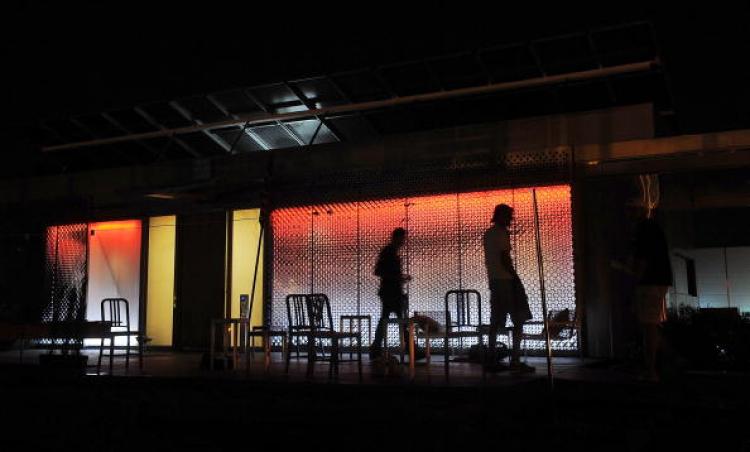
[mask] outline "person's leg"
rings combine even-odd
[[[640,288],[639,296],[637,303],[638,316],[643,334],[643,346],[645,370],[649,379],[658,380],[657,359],[660,346],[659,324],[665,320],[665,299],[667,288],[662,286],[645,286]]]
[[[512,345],[511,354],[510,358],[511,364],[516,364],[520,363],[521,345],[521,338],[523,329],[521,325],[516,325],[515,322],[512,331]]]
[[[382,352],[382,343],[386,328],[386,323],[389,315],[389,311],[383,306],[381,310],[381,315],[376,328],[375,332],[374,339],[370,346],[370,354],[371,358],[379,356]]]
[[[490,297],[490,321],[488,335],[488,355],[494,353],[496,349],[496,345],[499,320],[499,307],[497,302],[498,290],[496,283],[493,281],[489,281]]]
[[[658,379],[658,374],[656,366],[656,360],[659,347],[659,339],[658,324],[654,323],[644,323],[642,326],[644,334],[644,357],[647,374],[650,379]]]
[[[490,294],[490,323],[488,333],[488,344],[486,352],[483,358],[483,364],[488,368],[496,369],[498,365],[497,360],[497,335],[500,327],[505,325],[505,321],[507,314],[506,310],[503,305],[503,289],[501,281],[492,280],[489,282]]]
[[[523,330],[523,325],[528,315],[526,306],[520,304],[525,302],[516,298],[516,294],[513,287],[513,281],[509,280],[505,291],[506,295],[510,301],[511,311],[511,319],[513,326],[511,331],[512,341],[512,346],[510,358],[510,367],[512,371],[526,373],[535,372],[534,367],[528,365],[520,360]]]

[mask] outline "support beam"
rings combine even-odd
[[[149,114],[141,107],[135,107],[134,111],[140,116],[151,126],[162,131],[169,130],[159,123]],[[174,141],[185,151],[192,156],[197,157],[202,157],[202,155],[180,138],[172,134]]]
[[[315,110],[315,105],[310,103],[309,99],[307,99],[303,92],[296,86],[288,82],[284,82],[284,84],[299,100],[309,110]],[[317,115],[314,117],[327,128],[337,141],[341,142],[342,140],[339,133],[335,131],[335,129],[323,116]],[[313,143],[307,143],[310,144],[315,144]]]
[[[280,120],[274,120],[273,122],[278,126],[284,130],[289,137],[296,142],[298,146],[305,146],[306,144],[290,127]],[[247,90],[243,90],[243,93],[259,108],[266,114],[271,114],[267,106],[251,92]]]
[[[47,152],[117,143],[136,140],[191,133],[218,128],[272,123],[313,117],[317,115],[325,116],[350,112],[367,111],[428,102],[433,102],[463,97],[485,95],[497,92],[575,82],[631,73],[653,71],[658,65],[658,61],[646,61],[599,69],[549,76],[539,77],[531,79],[443,91],[360,103],[334,106],[305,111],[276,114],[261,114],[239,115],[238,119],[234,119],[137,134],[43,147],[42,151]]]
[[[330,76],[326,75],[324,77],[331,85],[343,100],[348,103],[353,103],[350,96],[346,93],[342,87]],[[345,116],[353,114],[357,116],[362,119],[374,136],[380,136],[381,134],[375,127],[370,119],[360,111],[355,111],[357,112],[347,113],[338,116]],[[327,117],[331,119],[337,116],[328,115]]]
[[[204,125],[205,123],[199,119],[195,118],[188,110],[176,101],[172,101],[168,104],[186,120],[200,126]],[[231,151],[231,146],[222,139],[214,134],[207,128],[201,128],[199,131],[205,135],[228,153]]]
[[[116,128],[123,132],[127,134],[132,134],[133,132],[131,131],[119,121],[108,113],[104,112],[99,115]],[[162,154],[162,152],[145,142],[141,140],[134,140],[155,156],[159,158]]]
[[[206,97],[215,107],[221,111],[224,116],[233,118],[234,119],[239,119],[239,116],[229,111],[229,109],[213,95],[207,95]],[[270,146],[260,137],[254,132],[243,125],[240,129],[241,133],[245,133],[249,137],[259,146],[264,150],[269,150]],[[236,149],[232,149],[232,153],[236,153]]]

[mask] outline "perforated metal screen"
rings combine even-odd
[[[409,295],[410,311],[440,311],[444,309],[444,294],[452,288],[477,289],[483,297],[483,323],[489,323],[489,295],[481,237],[488,226],[495,204],[505,203],[515,208],[515,220],[511,235],[514,263],[528,293],[534,319],[542,320],[539,267],[537,259],[532,192],[536,189],[547,304],[550,310],[575,309],[575,299],[570,190],[567,185],[498,190],[316,205],[278,209],[271,214],[273,234],[273,268],[271,322],[276,325],[286,325],[285,295],[292,293],[325,292],[330,298],[335,322],[344,314],[371,315],[374,327],[380,315],[380,303],[377,293],[379,280],[372,272],[380,249],[388,242],[393,228],[405,227],[409,236],[402,252],[403,269],[414,278],[406,287]],[[577,349],[575,337],[552,343],[555,349]],[[529,341],[524,344],[530,348],[541,348],[544,343]],[[397,341],[395,328],[389,332],[390,340]]]
[[[87,262],[87,224],[83,223],[48,227],[46,233],[46,264],[45,285],[47,296],[47,301],[42,313],[42,320],[48,322],[54,321],[83,320],[85,313]]]

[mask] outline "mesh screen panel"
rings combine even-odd
[[[42,320],[46,322],[73,320],[84,320],[85,312],[87,261],[87,247],[88,231],[87,224],[83,223],[48,227],[46,233],[46,260],[45,285],[47,297],[46,304],[42,312]]]
[[[287,294],[321,292],[329,296],[336,326],[340,314],[372,315],[373,329],[380,315],[380,301],[377,295],[379,280],[372,272],[380,249],[388,243],[394,227],[407,228],[407,241],[401,252],[404,270],[414,278],[404,287],[409,296],[410,311],[443,311],[445,293],[452,289],[477,289],[483,298],[482,323],[489,323],[489,295],[482,243],[495,204],[505,203],[515,208],[515,220],[511,230],[512,259],[528,293],[534,320],[542,320],[539,265],[537,260],[532,190],[536,190],[548,310],[575,309],[570,190],[567,185],[545,187],[497,190],[317,205],[277,209],[270,215],[273,234],[273,272],[271,310],[272,324],[286,325],[284,298]],[[575,338],[553,343],[553,348],[576,350]],[[389,332],[389,343],[397,343],[397,331],[394,326]],[[526,346],[540,349],[545,344],[528,341]]]

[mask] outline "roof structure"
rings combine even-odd
[[[662,65],[652,23],[635,22],[497,46],[481,47],[462,52],[338,72],[202,94],[41,121],[35,133],[43,153],[42,166],[48,172],[78,170],[273,150],[336,142],[357,142],[394,134],[498,120],[652,102],[659,111],[672,111],[669,80]]]

